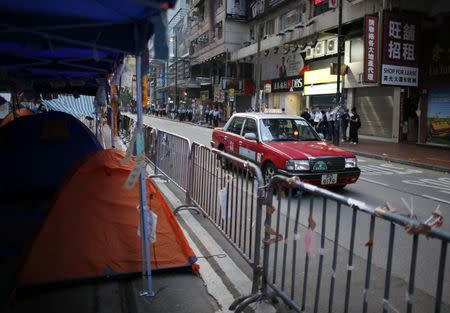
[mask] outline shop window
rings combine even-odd
[[[280,18],[280,30],[285,30],[292,27],[300,22],[301,18],[300,12],[299,8],[297,8],[284,13]]]
[[[329,3],[329,1],[327,0],[312,0],[313,14],[313,16],[316,16],[324,13],[330,10]]]
[[[356,38],[358,39],[352,39],[350,42],[350,63],[363,61],[364,55],[364,43],[362,39],[360,38]]]
[[[275,19],[272,19],[266,22],[265,31],[265,35],[273,35],[275,32]]]

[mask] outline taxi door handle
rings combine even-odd
[[[239,141],[239,145],[242,145],[244,143],[241,141]]]
[[[228,136],[224,136],[224,140],[227,140],[228,138]]]

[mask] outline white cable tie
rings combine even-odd
[[[293,240],[296,241],[300,240],[300,234],[298,233],[294,233]]]
[[[347,268],[348,271],[353,271],[354,270],[354,266],[350,265],[348,265]]]
[[[406,292],[406,299],[407,303],[412,304],[413,302],[413,295],[408,292]]]
[[[332,270],[332,278],[335,279],[336,279],[336,274],[335,270]]]
[[[367,289],[363,289],[363,299],[364,303],[367,303],[368,301],[368,291]]]
[[[319,255],[324,256],[325,254],[325,249],[323,248],[319,248],[318,251]]]
[[[373,213],[374,211],[373,209],[367,206],[365,202],[350,198],[347,200],[347,204],[351,207],[353,207],[355,206],[362,210],[363,211],[370,213]]]

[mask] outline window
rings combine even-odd
[[[220,22],[216,24],[217,34],[218,39],[221,39],[223,34],[222,20],[221,22],[220,20]]]
[[[327,0],[312,0],[313,14],[313,16],[316,16],[326,12],[330,10],[329,3],[329,1]]]
[[[249,31],[249,39],[251,40],[255,40],[255,37],[254,26],[250,26]]]
[[[292,27],[300,22],[301,17],[299,8],[297,8],[284,13],[280,18],[280,30],[285,30]]]
[[[266,22],[265,32],[265,35],[273,35],[275,32],[275,21],[276,20],[272,19]]]
[[[306,121],[298,119],[299,120],[289,119],[262,119],[261,122],[261,127],[262,141],[316,141],[320,140],[320,139],[310,125]]]
[[[364,42],[361,37],[357,39],[352,39],[350,43],[350,63],[354,62],[358,62],[363,61],[364,55]]]
[[[242,117],[235,117],[231,122],[227,129],[227,131],[235,134],[240,135],[242,127],[244,123],[244,118]]]
[[[249,119],[246,119],[243,131],[243,135],[245,136],[245,134],[249,133],[253,133],[258,137],[257,125],[255,120],[253,119],[247,118]]]

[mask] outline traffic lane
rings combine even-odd
[[[374,206],[378,206],[388,202],[403,211],[410,212],[401,198],[403,198],[409,205],[412,201],[412,209],[422,216],[428,215],[438,207],[445,215],[450,213],[450,209],[448,204],[438,200],[444,200],[449,199],[446,194],[435,188],[430,188],[431,184],[421,185],[412,183],[421,179],[438,181],[443,178],[447,179],[449,176],[443,173],[421,169],[404,165],[383,162],[371,159],[358,157],[359,165],[363,171],[360,180],[355,184],[348,185],[341,193],[359,199],[366,199],[368,203]],[[157,118],[150,116],[144,116],[144,123],[165,131],[171,132],[188,138],[193,141],[209,146],[212,134],[212,129],[179,122],[180,121]],[[391,196],[386,198],[387,193]],[[404,184],[403,180],[409,182]],[[401,193],[400,197],[397,192]],[[385,193],[385,189],[389,192]]]
[[[361,180],[411,194],[413,196],[419,196],[439,202],[440,206],[448,209],[450,204],[450,176],[446,173],[423,169],[405,165],[358,157],[359,162],[359,166],[361,170]]]
[[[208,128],[180,122],[176,120],[171,120],[167,119],[157,118],[150,116],[144,115],[143,122],[148,125],[158,129],[176,134],[187,138],[194,142],[196,142],[210,147],[210,143],[212,136],[212,129]]]

